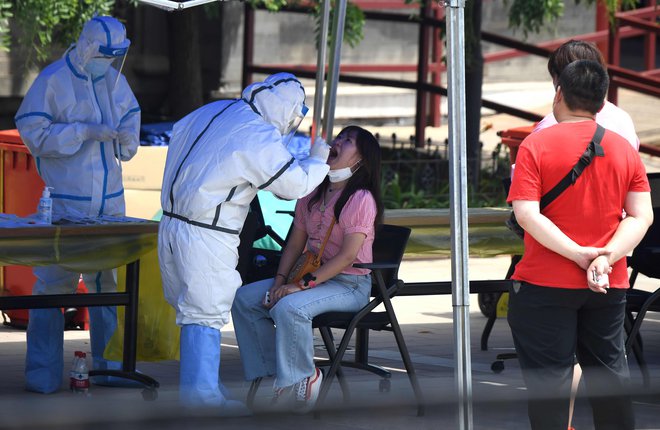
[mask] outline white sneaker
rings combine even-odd
[[[268,409],[272,411],[288,411],[291,409],[295,399],[294,390],[295,386],[296,385],[277,389],[274,390]]]
[[[282,400],[287,398],[291,392],[291,388],[290,387],[287,387],[283,388],[279,388],[274,390],[272,400],[271,398],[271,403],[272,405],[283,402],[284,401]]]
[[[295,403],[293,409],[294,412],[303,414],[311,411],[314,407],[318,398],[323,377],[323,373],[319,368],[315,368],[315,373],[311,376],[304,379],[293,387],[296,395]]]

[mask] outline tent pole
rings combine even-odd
[[[450,224],[452,233],[451,244],[452,292],[455,356],[455,379],[458,397],[458,428],[462,430],[471,430],[473,426],[469,306],[468,247],[467,200],[466,132],[465,91],[465,64],[464,15],[465,0],[446,0],[447,46],[448,103],[449,113],[449,156],[450,178]]]
[[[319,126],[321,121],[324,95],[325,65],[327,52],[327,41],[329,24],[330,8],[330,0],[323,0],[320,39],[318,48],[316,80],[314,100],[314,110],[312,128],[312,134],[313,142],[315,142],[317,137],[321,136],[321,127]]]
[[[330,59],[327,83],[327,88],[325,101],[323,134],[328,140],[332,140],[333,136],[334,114],[336,103],[336,95],[340,65],[345,19],[347,0],[339,0],[335,5],[335,9],[333,15],[333,24],[331,44],[331,50],[332,54]]]

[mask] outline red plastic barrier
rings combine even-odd
[[[23,143],[16,129],[0,131],[0,155],[2,159],[0,166],[0,212],[24,217],[35,212],[43,189],[44,183],[38,174],[34,160],[28,149]],[[6,266],[0,268],[0,290],[3,295],[31,295],[32,287],[36,279],[33,274],[31,267],[19,266]],[[12,326],[21,327],[27,327],[29,316],[28,310],[9,310],[5,312],[9,317]],[[69,324],[88,330],[89,323],[87,308],[80,308]],[[77,293],[86,293],[87,289],[81,279],[78,288]]]

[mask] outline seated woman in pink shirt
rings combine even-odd
[[[261,377],[274,376],[274,399],[291,406],[294,411],[303,413],[311,410],[317,398],[323,375],[320,369],[315,368],[312,321],[315,316],[329,311],[357,311],[368,303],[371,289],[371,275],[369,270],[353,268],[352,264],[372,262],[372,247],[375,229],[382,219],[383,212],[380,193],[380,172],[381,152],[378,142],[371,133],[357,126],[350,126],[343,129],[333,142],[328,161],[330,168],[328,176],[314,192],[298,201],[296,205],[293,230],[284,249],[275,278],[254,282],[238,289],[232,308],[232,317],[246,380],[251,381]],[[297,259],[305,249],[318,253],[328,231],[330,232],[322,257],[322,265],[298,283],[286,283],[287,276]],[[267,292],[271,301],[263,302]]]
[[[548,70],[552,78],[555,89],[558,84],[558,77],[567,65],[576,60],[589,60],[599,62],[606,70],[607,66],[601,53],[595,45],[588,42],[576,40],[571,40],[563,44],[552,53],[548,61]],[[606,100],[603,108],[596,114],[596,122],[605,128],[618,134],[623,137],[637,150],[639,150],[639,139],[636,133],[632,119],[624,110]],[[553,113],[550,113],[537,124],[533,132],[549,127],[558,123]]]

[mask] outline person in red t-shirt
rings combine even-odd
[[[508,196],[519,224],[525,229],[525,252],[512,277],[515,281],[510,292],[508,320],[529,394],[528,412],[532,428],[564,430],[568,425],[569,398],[575,354],[583,370],[592,406],[595,428],[633,429],[634,423],[631,399],[624,393],[629,375],[624,346],[625,292],[629,287],[625,257],[641,240],[653,219],[649,185],[640,157],[627,141],[615,133],[606,131],[601,143],[605,156],[595,158],[578,179],[541,212],[539,206],[540,198],[554,187],[574,166],[587,147],[596,129],[595,115],[602,106],[608,85],[608,76],[600,64],[586,59],[570,63],[561,74],[553,105],[553,112],[559,124],[530,135],[521,144],[517,157],[516,170]]]

